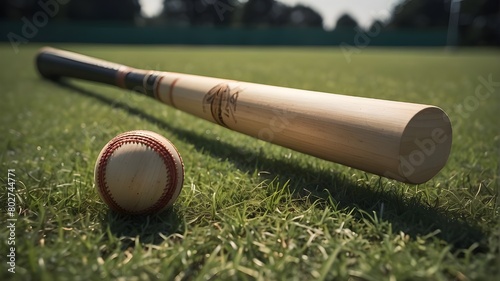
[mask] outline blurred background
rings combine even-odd
[[[194,44],[227,45],[295,45],[384,46],[500,46],[500,0],[363,0],[341,1],[319,0],[106,0],[1,0],[0,5],[0,28],[2,41],[9,42],[15,47],[30,42],[118,43],[123,44]]]

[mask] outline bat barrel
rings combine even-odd
[[[415,184],[426,182],[438,173],[446,163],[451,149],[452,131],[450,120],[444,111],[436,106],[357,97],[317,92],[178,73],[146,71],[51,48],[44,48],[39,53],[36,61],[39,72],[46,78],[55,79],[64,76],[88,80],[135,90],[173,107],[233,130],[307,154],[403,182]]]
[[[383,100],[325,93],[190,75],[168,72],[155,92],[155,96],[161,101],[199,117],[236,131],[273,143],[320,158],[404,182],[416,184],[427,181],[437,174],[446,164],[451,147],[452,137],[451,123],[445,112],[436,106]]]

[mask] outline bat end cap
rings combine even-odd
[[[60,76],[53,73],[51,67],[50,63],[47,62],[51,58],[47,58],[57,50],[51,47],[46,46],[39,49],[35,57],[35,65],[38,71],[38,72],[43,78],[56,81],[60,80]]]
[[[401,140],[398,173],[403,179],[402,181],[413,184],[418,184],[426,182],[435,176],[445,165],[448,159],[451,150],[452,138],[452,129],[450,120],[446,113],[441,109],[437,107],[426,107],[413,116],[404,130]]]

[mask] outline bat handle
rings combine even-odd
[[[76,78],[113,85],[117,86],[117,78],[120,68],[126,67],[125,66],[69,52],[48,47],[43,47],[38,53],[36,57],[36,65],[40,74],[47,79],[56,80],[62,77],[67,77]]]
[[[163,74],[155,71],[148,71],[134,68],[123,65],[78,54],[48,47],[43,47],[37,54],[35,63],[40,74],[45,78],[53,80],[57,80],[63,77],[67,77],[102,83],[119,87],[137,92],[156,99],[154,94],[155,89]]]

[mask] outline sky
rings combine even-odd
[[[291,6],[299,3],[312,8],[322,15],[324,22],[325,28],[329,29],[333,28],[337,19],[344,13],[349,13],[362,27],[369,27],[375,19],[385,20],[389,17],[390,13],[393,9],[395,4],[401,2],[401,0],[278,0]],[[143,10],[143,14],[147,16],[153,16],[162,10],[162,0],[140,0]],[[209,3],[217,0],[206,0]]]
[[[388,18],[395,4],[400,2],[400,0],[279,0],[282,2],[290,5],[294,5],[300,3],[313,8],[322,15],[325,27],[325,28],[330,29],[334,27],[335,23],[340,16],[345,13],[349,13],[362,27],[369,27],[375,19],[379,19],[384,20]]]

